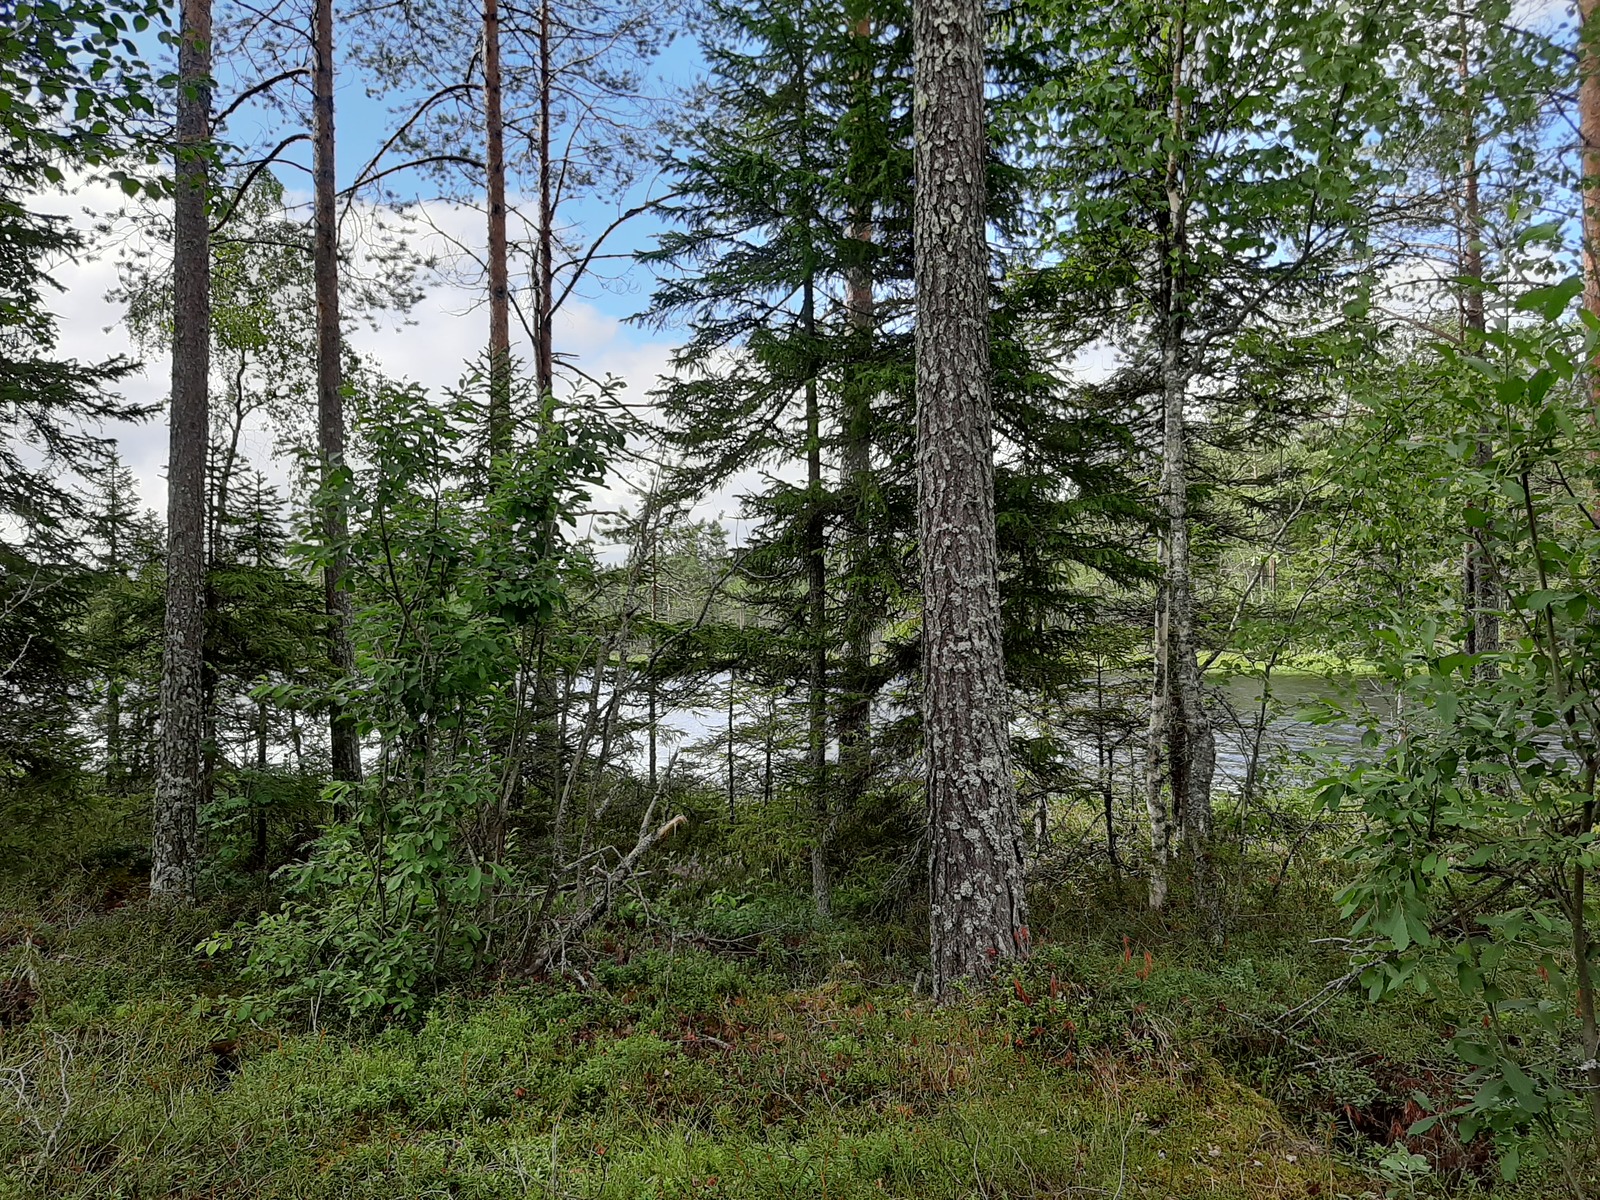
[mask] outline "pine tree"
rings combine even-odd
[[[990,974],[997,962],[1026,954],[1028,933],[1002,649],[994,500],[989,329],[990,291],[986,229],[983,6],[978,0],[919,0],[914,7],[916,112],[917,451],[923,603],[923,731],[930,824],[930,918],[934,992],[942,996],[960,979]]]

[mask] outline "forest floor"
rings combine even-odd
[[[785,931],[756,898],[738,898],[696,928],[612,927],[588,950],[578,983],[502,983],[442,995],[416,1022],[356,1030],[241,1012],[231,967],[194,950],[228,915],[97,904],[92,888],[0,914],[0,1197],[589,1198],[906,1198],[1097,1197],[1322,1198],[1481,1194],[1499,1175],[1483,1146],[1462,1146],[1443,1124],[1423,1139],[1397,1140],[1429,1094],[1448,1095],[1460,1079],[1443,1049],[1450,1013],[1414,997],[1374,1007],[1349,988],[1332,993],[1308,1020],[1283,1017],[1349,968],[1341,953],[1310,944],[1317,920],[1333,914],[1326,893],[1266,894],[1220,947],[1153,922],[1133,900],[1075,899],[1037,916],[1034,960],[957,1004],[936,1008],[890,968],[877,930]],[[1529,1177],[1514,1194],[1552,1194]]]

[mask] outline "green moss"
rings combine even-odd
[[[1377,1063],[1425,1064],[1441,1043],[1440,1013],[1402,1003],[1374,1011],[1356,996],[1338,998],[1298,1035],[1326,1064],[1265,1031],[1272,1017],[1338,973],[1342,958],[1304,944],[1319,916],[1248,925],[1221,950],[1148,921],[1132,901],[1077,929],[1042,904],[1034,961],[958,1006],[937,1009],[902,985],[867,982],[848,964],[831,981],[797,984],[816,967],[802,947],[796,977],[785,980],[769,956],[740,947],[737,959],[668,943],[598,969],[592,991],[533,986],[447,997],[413,1027],[316,1031],[238,1021],[224,969],[192,953],[206,919],[127,911],[11,920],[5,952],[37,982],[34,1009],[0,1033],[0,1071],[25,1083],[0,1130],[0,1198],[237,1197],[307,1200],[412,1197],[904,1197],[916,1200],[1085,1195],[1226,1198],[1383,1196],[1391,1185],[1327,1119],[1340,1103],[1363,1105],[1392,1085]]]

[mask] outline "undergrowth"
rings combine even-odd
[[[0,993],[0,1095],[14,1118],[0,1124],[1,1197],[505,1198],[856,1197],[1363,1197],[1513,1193],[1476,1149],[1404,1136],[1417,1095],[1453,1086],[1441,1048],[1450,1013],[1394,997],[1376,1009],[1348,990],[1328,996],[1309,1021],[1288,1025],[1280,1018],[1347,966],[1337,948],[1308,946],[1326,895],[1311,884],[1291,896],[1260,897],[1221,946],[1151,919],[1131,897],[1058,893],[1040,900],[1033,961],[944,1009],[920,996],[900,943],[867,926],[808,931],[794,908],[761,893],[721,894],[691,918],[644,920],[627,910],[574,955],[565,984],[516,982],[440,995],[416,1021],[317,1027],[245,1002],[230,963],[192,949],[231,914],[99,909],[81,895],[0,918],[6,985]],[[1517,1183],[1525,1194],[1548,1194],[1531,1174]]]

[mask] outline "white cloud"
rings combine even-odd
[[[421,301],[403,317],[384,321],[376,328],[355,324],[347,332],[351,345],[390,376],[415,381],[435,394],[456,384],[486,343],[486,313],[478,296],[441,278],[425,288]],[[59,317],[60,354],[95,362],[121,354],[142,360],[142,368],[120,385],[125,398],[142,403],[162,403],[169,389],[170,359],[165,353],[138,351],[123,324],[120,306],[105,299],[118,282],[114,256],[104,254],[56,264],[52,273],[64,290],[52,300]],[[623,381],[629,401],[640,404],[668,368],[672,346],[605,312],[587,299],[570,298],[558,316],[555,338],[558,353],[595,378],[614,376]],[[165,508],[166,421],[160,416],[143,425],[123,425],[110,430],[138,481],[143,504],[159,512]],[[81,224],[119,212],[125,200],[114,188],[89,183],[70,195],[38,197],[37,208],[66,215]],[[428,212],[433,223],[458,244],[457,257],[468,261],[481,247],[481,214],[464,206],[433,205]],[[243,452],[281,484],[289,479],[290,463],[273,460],[276,438],[263,423],[247,428]],[[447,247],[445,237],[419,232],[418,249],[437,252]],[[620,479],[604,503],[625,503],[628,491]],[[526,346],[514,346],[514,352],[526,357]]]

